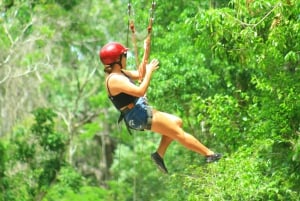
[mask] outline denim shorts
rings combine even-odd
[[[124,118],[128,126],[132,129],[139,130],[143,130],[147,129],[147,130],[151,129],[152,115],[152,108],[149,106],[145,97],[140,97],[135,104],[134,108],[128,111],[124,114]]]

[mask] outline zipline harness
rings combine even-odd
[[[136,65],[137,69],[139,65],[138,51],[136,35],[136,32],[133,18],[131,17],[132,15],[132,6],[130,0],[129,0],[128,7],[128,24],[127,39],[127,43],[128,45],[129,30],[130,28],[132,35],[132,40],[134,48],[135,60]],[[154,13],[156,5],[155,1],[153,0],[152,2],[150,11],[149,16],[149,23],[147,29],[147,33],[148,31],[147,37],[151,38],[152,28],[153,23],[154,19]],[[142,73],[140,72],[139,71],[140,76],[139,80],[141,83],[141,77]],[[150,55],[150,52],[149,53]]]
[[[132,40],[134,47],[134,49],[136,66],[140,71],[139,67],[138,50],[137,46],[136,33],[133,19],[131,18],[132,8],[130,0],[129,0],[128,7],[128,15],[129,17],[128,21],[127,40],[127,44],[128,42],[129,29],[131,30],[132,36]],[[156,4],[153,0],[152,3],[149,16],[149,23],[147,29],[148,33],[147,34],[147,38],[148,36],[150,41],[151,39],[152,27],[154,19],[154,13]],[[124,114],[122,111],[121,113],[118,120],[118,125],[124,118]],[[127,129],[130,135],[132,135],[132,133],[128,124],[128,123],[124,120]],[[143,73],[139,71],[139,82],[141,82]],[[152,114],[149,110],[148,112],[149,118],[152,119]],[[151,55],[150,54],[150,50],[149,48],[149,52],[147,56]],[[148,58],[145,59],[148,60]]]
[[[135,60],[137,70],[138,68],[139,74],[139,82],[141,82],[143,73],[139,70],[144,70],[139,68],[139,64],[138,51],[137,45],[136,32],[133,18],[131,17],[132,15],[132,6],[130,0],[129,0],[128,7],[128,21],[127,40],[127,45],[128,47],[129,30],[130,28],[132,35],[132,43],[133,41]],[[148,32],[147,37],[149,37],[150,42],[151,40],[152,27],[154,19],[154,14],[156,3],[152,0],[152,3],[150,11],[149,22],[147,29]],[[133,200],[136,201],[136,187],[137,183],[136,179],[136,175],[134,175],[134,188],[133,193],[134,191]],[[118,120],[118,123],[124,119],[124,113],[121,112],[120,116]],[[128,132],[132,135],[130,128],[127,122],[124,120],[125,123],[127,128]],[[152,111],[151,113],[148,109],[147,112],[150,119],[152,120]],[[150,48],[149,51],[147,55],[146,54],[146,59],[147,61],[150,54]],[[134,168],[136,168],[136,163],[134,163]],[[135,143],[135,137],[133,137],[134,141],[134,145]],[[120,151],[119,153],[119,159],[120,157]],[[135,156],[136,158],[136,153]]]

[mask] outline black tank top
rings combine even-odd
[[[133,96],[125,93],[120,93],[112,97],[109,89],[108,84],[109,78],[111,77],[110,75],[107,79],[106,83],[109,95],[109,98],[117,109],[119,110],[124,107],[130,104],[131,103],[135,103],[138,97]],[[126,75],[126,74],[122,72],[127,78],[129,78],[132,83],[134,82]]]

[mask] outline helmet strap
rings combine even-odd
[[[123,68],[121,61],[122,63],[122,55],[121,53],[119,61],[114,62],[108,65],[108,67],[109,65],[112,69],[113,65],[118,64],[121,68],[122,70]]]
[[[123,54],[121,54],[118,62],[115,62],[120,65],[121,69],[123,69],[122,62],[121,64],[122,60]]]

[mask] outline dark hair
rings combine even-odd
[[[110,74],[112,72],[113,68],[111,65],[105,65],[104,70],[104,72]]]

